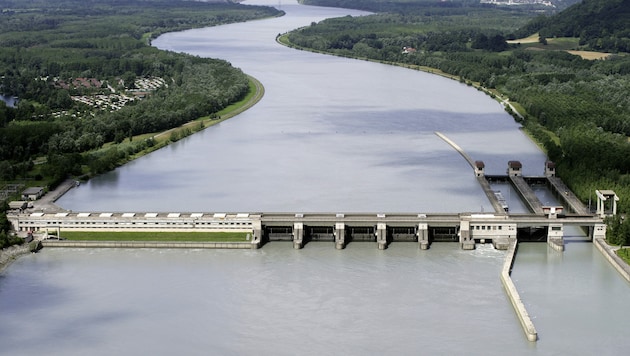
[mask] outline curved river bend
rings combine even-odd
[[[498,279],[505,253],[480,244],[475,251],[460,251],[456,244],[436,243],[424,252],[414,243],[395,243],[383,252],[370,243],[352,243],[342,252],[327,243],[311,243],[296,252],[291,243],[273,242],[258,250],[164,250],[50,249],[21,258],[0,275],[0,351],[13,355],[101,355],[124,354],[252,355],[481,354],[487,355],[622,354],[628,350],[627,325],[629,287],[579,233],[568,231],[566,251],[558,254],[543,244],[521,244],[512,276],[541,337],[537,343],[528,343]],[[292,50],[274,43],[275,35],[328,17],[362,14],[356,11],[281,4],[286,17],[169,34],[153,42],[160,48],[226,59],[262,81],[267,90],[263,101],[245,113],[73,189],[58,202],[67,209],[113,211],[474,211],[491,209],[463,158],[432,133],[441,130],[474,157],[485,161],[489,173],[504,173],[507,160],[520,159],[528,175],[542,174],[544,156],[522,135],[514,121],[490,98],[455,81],[395,67]],[[280,3],[270,0],[257,0],[277,7]]]
[[[114,211],[293,212],[440,212],[492,210],[471,169],[457,152],[433,133],[440,130],[460,145],[475,159],[483,160],[489,173],[505,173],[508,160],[521,160],[527,175],[543,175],[545,156],[519,131],[519,127],[497,102],[480,92],[458,82],[429,74],[391,66],[311,53],[283,47],[274,41],[276,35],[324,18],[361,12],[281,4],[287,15],[280,18],[167,34],[152,42],[158,48],[224,59],[260,80],[266,89],[264,98],[255,107],[236,117],[97,178],[66,194],[58,204],[76,211]]]

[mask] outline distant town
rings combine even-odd
[[[485,4],[506,5],[510,6],[515,5],[539,5],[551,7],[557,7],[549,0],[481,0],[480,3]]]
[[[106,82],[93,78],[76,78],[71,81],[66,81],[58,79],[53,79],[56,87],[69,90],[85,89],[98,91],[92,94],[78,95],[71,96],[71,99],[76,102],[82,103],[96,109],[110,112],[118,110],[133,101],[144,98],[149,93],[163,87],[168,87],[163,78],[157,77],[151,77],[147,78],[136,78],[134,82],[133,86],[126,86],[121,78],[117,86],[125,88],[124,90],[118,91]],[[66,111],[54,113],[55,118],[67,115]],[[74,116],[78,116],[75,112]]]

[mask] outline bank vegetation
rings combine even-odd
[[[367,3],[378,3],[382,12],[368,16],[328,19],[285,34],[283,39],[292,46],[343,56],[384,62],[415,69],[445,73],[468,85],[475,86],[503,102],[509,101],[519,112],[515,113],[506,108],[547,153],[548,157],[557,164],[557,172],[586,205],[594,198],[595,189],[613,189],[620,197],[619,210],[623,215],[630,210],[630,60],[628,53],[628,1],[587,0],[556,14],[543,15],[514,6],[508,7],[486,6],[464,2],[392,1],[395,5],[388,7],[386,1],[372,0]],[[570,52],[574,50],[585,52],[600,52],[594,61]],[[303,0],[308,3],[332,5],[332,0]],[[342,5],[360,8],[359,1],[344,0]],[[533,36],[537,41],[519,39]],[[397,9],[403,2],[405,11]]]
[[[0,191],[8,184],[53,188],[69,176],[82,179],[111,170],[137,156],[157,149],[230,116],[260,98],[262,85],[225,61],[159,50],[149,45],[152,39],[163,33],[283,15],[282,11],[270,7],[241,5],[231,1],[206,2],[171,0],[0,0],[0,94],[18,98],[17,107],[9,107],[0,100]],[[4,205],[0,219],[0,244],[12,244],[4,214],[7,200],[20,198],[3,194],[0,200]]]
[[[225,61],[163,51],[150,46],[150,39],[165,32],[280,15],[279,11],[268,7],[246,6],[230,3],[211,3],[186,1],[142,0],[119,1],[63,0],[54,2],[34,0],[14,1],[0,0],[0,56],[0,92],[19,98],[17,109],[0,104],[0,182],[37,181],[53,187],[68,176],[96,175],[110,170],[128,157],[156,145],[154,135],[200,118],[217,119],[222,110],[252,94],[254,87],[245,74]],[[186,132],[173,132],[172,141],[181,138]]]

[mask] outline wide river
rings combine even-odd
[[[138,354],[233,355],[366,355],[464,354],[517,355],[622,355],[630,348],[627,334],[630,287],[578,231],[568,230],[565,253],[554,252],[544,244],[521,244],[512,275],[539,333],[540,341],[528,343],[500,284],[499,273],[506,253],[481,244],[473,251],[462,251],[453,243],[434,243],[428,251],[419,250],[416,243],[395,243],[382,252],[372,243],[352,243],[339,252],[331,243],[311,243],[296,251],[289,242],[271,242],[259,250],[168,250],[48,249],[19,259],[0,275],[0,353],[10,355],[134,355]],[[496,101],[458,82],[402,68],[299,51],[275,44],[275,35],[330,17],[363,14],[352,10],[315,8],[268,0],[250,2],[282,7],[285,17],[163,35],[153,43],[160,48],[225,59],[262,81],[267,91],[262,101],[247,112],[73,189],[59,201],[60,206],[77,211],[210,211],[455,212],[492,209],[463,158],[433,133],[440,130],[475,158],[485,161],[488,173],[504,173],[508,160],[521,160],[527,175],[541,175],[545,156],[528,140]]]

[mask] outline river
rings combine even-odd
[[[274,41],[276,35],[327,17],[362,13],[357,11],[307,7],[283,2],[281,6],[288,14],[280,18],[167,34],[152,42],[158,48],[225,59],[261,81],[265,87],[265,96],[255,107],[236,117],[92,180],[62,197],[58,204],[76,211],[119,211],[288,212],[440,212],[492,210],[469,165],[454,149],[434,134],[439,130],[460,145],[473,159],[485,161],[487,173],[504,174],[509,160],[521,160],[525,174],[543,175],[545,157],[497,102],[484,94],[456,81],[425,73],[392,66],[299,51],[281,46]]]
[[[473,251],[461,251],[455,243],[434,243],[429,250],[419,250],[416,243],[394,243],[380,252],[373,243],[351,243],[341,252],[330,243],[314,242],[297,251],[287,242],[271,242],[259,250],[50,249],[20,258],[0,275],[0,351],[14,355],[186,354],[191,355],[449,354],[520,355],[621,355],[628,351],[627,324],[629,286],[579,232],[568,229],[566,251],[560,254],[543,244],[521,244],[512,275],[539,333],[540,341],[528,343],[498,277],[506,253],[481,244]],[[477,91],[455,81],[395,67],[292,50],[275,44],[274,35],[327,17],[362,14],[357,11],[305,7],[266,0],[257,1],[284,8],[286,17],[164,35],[153,43],[157,47],[225,59],[262,81],[267,91],[262,101],[247,112],[75,188],[58,202],[69,210],[110,211],[478,211],[491,209],[465,160],[433,133],[439,130],[455,141],[475,159],[484,160],[489,173],[504,173],[508,160],[520,159],[527,175],[542,174],[544,157],[496,102]]]

